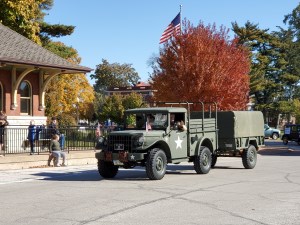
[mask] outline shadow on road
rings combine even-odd
[[[120,181],[134,181],[149,180],[146,174],[145,168],[141,167],[137,167],[132,169],[119,169],[118,175],[112,179],[105,179],[100,176],[97,170],[69,171],[62,172],[64,171],[54,172],[56,171],[48,172],[40,172],[33,175],[40,177],[40,180],[49,181],[81,181],[79,182],[86,181],[96,181],[98,182],[103,180]],[[192,162],[190,165],[182,165],[168,164],[166,174],[171,175],[180,175],[178,174],[186,175],[196,175]],[[215,165],[214,169],[230,169],[234,170],[238,169],[245,169],[243,168],[239,168],[223,166],[219,166]]]

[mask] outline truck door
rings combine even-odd
[[[169,144],[172,156],[172,159],[184,158],[187,157],[187,130],[181,129],[177,126],[176,127],[176,123],[184,122],[185,120],[184,114],[182,113],[181,113],[177,115],[176,113],[175,118],[172,122],[172,116],[174,116],[175,115],[170,115],[170,130],[171,128],[169,135]]]

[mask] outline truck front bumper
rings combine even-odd
[[[119,151],[118,153],[114,153],[109,151],[102,151],[95,153],[95,157],[99,160],[110,161],[115,161],[117,160],[123,163],[126,162],[135,162],[144,160],[145,156],[145,154],[143,153],[130,153],[127,151]]]

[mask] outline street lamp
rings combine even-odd
[[[77,112],[76,110],[77,122],[77,127],[79,124],[79,104],[80,100],[78,96],[77,98],[77,102],[76,107]]]

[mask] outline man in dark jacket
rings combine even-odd
[[[28,134],[27,138],[29,141],[31,150],[30,155],[33,155],[35,152],[35,141],[37,138],[36,133],[36,129],[35,122],[36,121],[32,120],[31,119],[30,124],[28,128]]]
[[[63,151],[64,149],[64,145],[65,139],[64,134],[61,134],[58,128],[57,123],[57,119],[56,117],[52,117],[51,120],[51,122],[48,127],[50,135],[51,136],[55,135],[55,134],[59,136],[59,141],[61,150]]]

